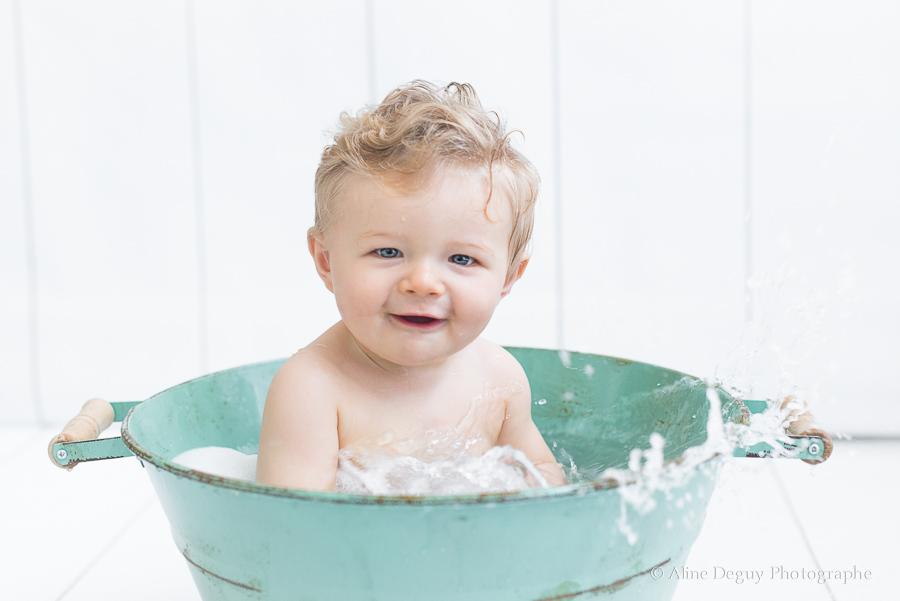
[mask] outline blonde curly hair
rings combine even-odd
[[[488,191],[485,212],[496,189],[510,199],[515,223],[509,242],[510,274],[524,257],[533,229],[534,211],[540,179],[532,163],[511,145],[505,126],[496,113],[485,111],[472,85],[455,83],[440,87],[428,82],[416,80],[391,92],[378,106],[365,108],[354,116],[343,112],[340,119],[341,127],[331,144],[325,148],[315,178],[315,225],[310,230],[311,235],[327,235],[335,220],[337,200],[343,186],[352,175],[364,175],[397,189],[414,189],[427,183],[437,171],[446,168],[462,168],[484,174]]]

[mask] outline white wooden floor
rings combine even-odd
[[[828,462],[815,468],[794,460],[733,460],[723,472],[709,508],[706,523],[685,567],[696,577],[679,582],[675,601],[786,599],[789,595],[809,601],[895,598],[898,551],[893,546],[900,537],[900,513],[895,509],[900,488],[897,475],[900,458],[900,440],[884,441],[839,441]],[[108,601],[126,598],[132,600],[199,601],[199,597],[182,558],[171,539],[168,524],[141,466],[135,459],[120,459],[82,465],[70,473],[52,466],[46,455],[46,444],[57,429],[0,427],[0,476],[2,483],[0,526],[0,582],[3,599],[20,600]],[[864,577],[846,582],[834,578],[822,584],[808,577],[809,572],[855,570]],[[757,583],[752,576],[743,582],[723,576],[725,571],[763,570]]]

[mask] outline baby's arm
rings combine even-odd
[[[561,466],[556,460],[533,421],[531,414],[531,393],[527,377],[519,364],[510,356],[515,365],[512,369],[516,372],[517,379],[524,385],[507,402],[507,418],[504,422],[498,438],[497,445],[509,445],[524,452],[536,467],[544,476],[551,486],[559,486],[567,484],[566,478]]]
[[[328,379],[312,356],[301,352],[289,359],[276,374],[268,391],[261,428],[256,479],[259,483],[282,487],[318,491],[333,491],[335,482],[339,447],[337,409],[333,395],[329,393]]]

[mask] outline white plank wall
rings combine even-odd
[[[24,421],[33,421],[40,417],[34,402],[35,397],[30,370],[32,359],[32,345],[29,315],[29,269],[27,255],[27,206],[24,199],[22,151],[19,132],[21,109],[18,95],[15,33],[16,29],[11,1],[5,0],[0,3],[0,167],[0,263],[0,419],[13,418]]]
[[[21,3],[21,26],[23,42],[35,241],[37,288],[39,398],[46,417],[53,420],[70,413],[79,400],[95,396],[140,399],[198,372],[197,265],[194,240],[195,214],[193,202],[183,3],[176,1],[143,4],[31,2]],[[4,399],[4,410],[13,418],[19,415],[17,399]]]
[[[367,100],[365,35],[340,35],[341,43],[335,43],[335,31],[362,32],[366,29],[363,3],[291,3],[269,4],[198,1],[195,14],[205,240],[208,285],[209,365],[211,371],[290,355],[339,319],[332,297],[316,274],[307,250],[306,232],[313,219],[313,179],[329,128],[334,129],[340,112],[362,106]]]
[[[312,217],[312,179],[319,155],[342,110],[354,111],[411,78],[468,82],[525,137],[517,141],[542,173],[543,186],[531,266],[514,292],[501,305],[486,335],[503,344],[565,348],[633,358],[704,376],[724,375],[763,397],[798,388],[812,398],[827,427],[855,434],[900,434],[900,386],[891,378],[900,360],[900,102],[900,9],[885,0],[854,2],[661,2],[545,0],[438,3],[374,0],[320,3],[175,0],[141,3],[0,0],[0,423],[60,423],[89,396],[136,400],[205,372],[291,354],[338,318],[332,299],[316,277],[304,245]],[[744,300],[747,270],[756,294],[748,313]],[[762,335],[761,344],[743,332],[748,318]]]
[[[760,275],[787,271],[782,285],[763,287],[779,294],[759,295],[758,315],[773,318],[767,340],[784,351],[788,377],[811,395],[821,419],[846,432],[900,430],[900,384],[895,376],[900,365],[900,222],[900,5],[888,2],[767,2],[753,5],[754,204],[755,238],[753,261]],[[772,378],[776,369],[753,370]]]
[[[743,324],[742,39],[742,4],[710,1],[688,3],[562,3],[561,72],[564,255],[563,262],[565,339],[568,347],[641,360],[708,377],[739,335]]]

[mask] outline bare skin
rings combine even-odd
[[[261,432],[257,473],[258,482],[282,487],[324,491],[333,491],[340,449],[371,449],[403,455],[419,455],[427,441],[424,432],[437,430],[453,434],[471,455],[480,455],[495,445],[510,445],[523,451],[553,485],[565,484],[565,476],[531,419],[531,395],[526,375],[514,358],[502,348],[479,337],[499,302],[525,270],[526,257],[510,271],[507,245],[512,228],[509,204],[497,201],[485,210],[486,187],[471,173],[451,172],[415,194],[402,194],[360,177],[345,188],[341,217],[328,236],[314,232],[309,237],[310,250],[324,284],[334,293],[343,319],[283,364],[269,388]]]

